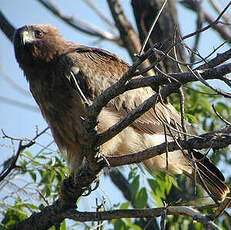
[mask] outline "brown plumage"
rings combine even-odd
[[[73,75],[85,96],[91,102],[105,89],[117,81],[129,68],[128,64],[116,56],[104,50],[87,47],[64,40],[57,30],[57,29],[50,25],[29,25],[18,29],[15,34],[14,42],[16,59],[23,70],[30,85],[30,89],[43,115],[50,127],[55,140],[59,148],[67,152],[67,163],[71,173],[74,178],[83,161],[84,156],[80,149],[79,137],[83,134],[83,129],[80,117],[85,117],[86,108],[82,98],[76,90],[72,80]],[[155,108],[148,111],[131,125],[116,136],[101,146],[102,153],[106,156],[111,155],[122,155],[136,152],[161,143],[165,141],[164,132],[162,124],[158,119],[155,113],[167,122],[173,126],[180,125],[180,118],[177,112],[170,103],[158,103]],[[126,114],[137,106],[153,94],[151,88],[147,87],[129,91],[113,99],[102,111],[99,116],[98,132],[101,132],[106,130],[117,122]],[[206,157],[202,161],[198,163],[198,169],[205,184],[208,188],[215,199],[222,200],[229,190],[221,173]],[[193,167],[189,160],[180,151],[176,151],[168,155],[168,171],[175,173],[183,173],[193,178],[194,172]],[[166,170],[166,163],[165,154],[163,154],[142,162],[150,170]],[[198,152],[194,153],[196,159],[200,159],[204,156]],[[198,175],[196,175],[198,182],[200,182]]]

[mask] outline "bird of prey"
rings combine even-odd
[[[80,94],[81,91],[90,103],[104,90],[120,79],[129,68],[128,64],[114,54],[101,49],[88,47],[65,40],[56,28],[47,24],[40,25],[27,25],[20,28],[15,32],[14,40],[15,56],[29,83],[30,89],[34,98],[38,105],[52,132],[54,139],[60,150],[64,150],[67,154],[67,164],[70,170],[70,175],[74,178],[79,169],[83,163],[84,155],[80,147],[80,139],[84,132],[84,128],[80,118],[86,117],[86,106],[85,102]],[[101,151],[104,156],[117,156],[137,152],[165,142],[164,128],[160,118],[174,127],[180,124],[180,117],[178,113],[170,103],[160,102],[130,125],[114,137],[101,146]],[[167,170],[173,173],[179,174],[183,173],[192,178],[196,177],[198,182],[207,187],[214,199],[221,201],[229,191],[222,173],[213,165],[209,159],[198,152],[194,152],[194,158],[199,159],[197,162],[197,170],[194,169],[194,164],[180,151],[175,151],[168,154],[168,166]],[[152,95],[153,91],[149,86],[128,91],[118,96],[109,102],[99,115],[97,129],[99,133],[103,132],[118,122],[124,116]],[[150,171],[162,170],[166,170],[166,153],[144,161],[143,163]],[[76,90],[76,86],[73,82],[73,77],[75,82],[81,90],[80,92]],[[199,173],[202,180],[199,180]]]

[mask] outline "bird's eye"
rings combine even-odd
[[[36,38],[42,38],[44,35],[43,31],[39,30],[35,30],[34,33]]]

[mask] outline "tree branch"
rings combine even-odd
[[[194,220],[203,224],[206,229],[217,230],[221,230],[217,225],[213,223],[209,217],[201,213],[192,207],[184,206],[168,206],[170,207],[162,208],[142,209],[125,209],[115,210],[100,212],[79,212],[74,210],[70,210],[65,213],[66,217],[76,221],[84,222],[89,221],[93,221],[108,220],[124,218],[155,218],[161,216],[162,213],[165,209],[167,215],[183,215],[191,217]]]
[[[16,153],[14,157],[13,155],[10,166],[6,169],[3,170],[0,174],[0,181],[2,181],[15,167],[16,169],[16,163],[21,152],[25,149],[29,147],[30,147],[35,144],[35,140],[43,134],[50,128],[48,127],[47,127],[39,133],[28,143],[23,145],[22,142],[22,140],[20,140],[17,152]],[[6,135],[2,130],[4,136],[3,137],[3,138],[7,138],[12,139],[12,138]]]
[[[108,4],[113,18],[114,18],[115,23],[120,33],[120,36],[124,44],[127,49],[130,56],[134,63],[137,59],[138,58],[134,55],[139,53],[141,49],[142,48],[137,34],[132,25],[127,18],[123,11],[122,7],[119,2],[118,0],[107,0]],[[139,66],[143,69],[147,68],[150,64],[148,60],[146,60]],[[151,70],[147,73],[150,75],[154,74],[154,70]]]
[[[107,103],[115,97],[124,92],[124,88],[123,88],[126,82],[130,80],[135,72],[138,66],[152,54],[152,49],[149,49],[146,53],[140,56],[139,58],[129,69],[121,78],[121,79],[111,86],[105,90],[95,99],[93,103],[88,109],[88,115],[89,123],[96,123],[90,121],[95,121],[96,117],[97,118],[103,107],[107,105]]]
[[[211,15],[210,15],[204,10],[203,9],[203,14],[205,19],[208,23],[208,24],[212,25],[212,27],[223,39],[231,44],[231,36],[225,28],[216,23],[217,24],[212,23],[214,22],[214,20]],[[185,1],[181,1],[181,5],[182,4],[186,7],[191,10],[196,11],[197,7],[196,6],[196,1],[188,0],[183,0]],[[224,14],[224,9],[219,15],[216,21],[220,20],[220,19]],[[229,2],[227,6],[226,5],[226,10],[228,5],[229,8],[230,4]]]
[[[157,44],[147,50],[147,52],[139,57],[139,59],[135,61],[135,62],[129,69],[122,77],[120,80],[104,91],[96,98],[93,104],[89,107],[88,112],[88,121],[86,126],[88,127],[92,127],[92,124],[96,124],[96,121],[99,114],[104,106],[112,99],[120,94],[124,92],[124,88],[125,83],[131,79],[138,66],[142,63],[152,54],[153,50]],[[196,35],[197,34],[207,30],[217,23],[219,23],[219,20],[229,7],[231,4],[231,2],[227,4],[227,5],[221,13],[212,24],[209,25],[195,32],[189,34],[181,38],[184,40]],[[178,42],[175,42],[166,52],[167,54],[176,44],[177,46]],[[159,60],[155,61],[157,63],[165,57],[164,54]]]
[[[223,53],[219,54],[217,54],[217,56],[206,63],[205,63],[201,65],[194,69],[198,70],[196,69],[203,69],[212,68],[219,65],[219,64],[223,63],[231,58],[231,49],[228,50]]]
[[[188,73],[172,74],[173,79],[175,79],[176,83],[173,81],[169,82],[167,76],[163,76],[145,77],[137,79],[133,79],[127,83],[127,85],[120,87],[120,94],[128,90],[140,87],[151,86],[157,86],[165,84],[169,84],[161,89],[161,93],[160,94],[162,98],[165,98],[171,94],[171,93],[176,92],[179,87],[186,82],[196,81],[200,80],[191,72]],[[107,130],[97,135],[97,141],[96,145],[98,146],[104,143],[109,140],[115,136],[120,132],[127,127],[138,118],[150,109],[152,108],[155,103],[159,103],[157,98],[158,94],[155,94],[141,104],[130,112],[125,116],[118,122]],[[210,70],[207,70],[200,76],[206,79],[214,79],[213,77],[218,79],[224,75],[231,72],[231,64],[227,64]],[[231,97],[229,93],[222,92],[222,96]],[[221,75],[219,77],[218,71]],[[216,90],[219,92],[221,91]]]
[[[0,28],[2,31],[12,43],[13,39],[15,29],[12,25],[7,19],[2,12],[1,10],[0,13]]]
[[[187,140],[177,140],[178,144],[174,141],[170,142],[169,141],[167,146],[166,147],[166,143],[162,143],[162,144],[151,147],[139,152],[131,154],[121,156],[111,157],[107,157],[107,159],[111,167],[115,167],[123,165],[138,163],[166,152],[166,148],[168,147],[168,151],[170,152],[181,149],[188,149],[186,150],[194,149],[199,150],[207,148],[224,148],[230,145],[231,143],[231,126],[209,133],[206,133],[197,137],[191,138],[186,141]]]
[[[67,190],[67,185],[70,184],[70,179],[64,180],[61,189],[61,197],[52,205],[48,206],[38,213],[34,213],[27,219],[11,227],[10,229],[47,229],[56,223],[59,223],[66,218],[70,218],[79,221],[94,221],[126,217],[153,217],[160,216],[166,209],[168,215],[176,214],[180,214],[189,216],[211,229],[219,229],[208,217],[189,207],[171,207],[141,210],[119,210],[104,212],[98,212],[94,213],[86,212],[82,213],[75,210],[75,204],[77,200],[90,185],[96,180],[99,173],[106,166],[106,162],[94,157],[99,150],[96,145],[96,143],[99,145],[105,142],[107,138],[111,138],[127,126],[138,117],[153,106],[153,105],[158,98],[157,94],[152,96],[144,103],[131,112],[121,121],[113,127],[101,134],[97,135],[95,128],[98,115],[104,106],[112,99],[125,91],[140,87],[167,84],[161,91],[161,95],[164,97],[178,89],[181,85],[191,81],[199,80],[191,73],[178,74],[172,75],[176,80],[172,80],[171,85],[166,77],[161,75],[156,77],[133,79],[132,78],[138,66],[152,54],[154,49],[151,48],[135,62],[133,66],[123,76],[119,81],[109,88],[104,91],[94,102],[91,106],[89,106],[87,119],[82,121],[86,127],[86,132],[83,139],[88,141],[83,142],[81,146],[87,159],[86,165],[83,166],[79,172],[78,179],[72,191]],[[167,146],[169,151],[178,150],[181,146],[181,149],[199,149],[211,147],[218,148],[222,148],[231,144],[231,127],[230,127],[211,133],[204,134],[199,137],[195,137],[188,140],[178,140],[178,144],[174,142],[169,142]],[[166,142],[157,146],[152,147],[140,152],[120,157],[106,157],[112,167],[126,164],[137,163],[160,154],[166,152]],[[218,79],[220,75],[222,81],[224,74],[231,72],[231,63],[214,68],[205,71],[200,74],[205,79]],[[212,24],[194,33],[185,36],[183,40],[205,30],[218,23],[218,19]],[[53,8],[54,11],[65,19],[72,26],[77,26],[71,19],[64,15],[60,14],[59,10]],[[38,0],[47,4],[52,1]],[[118,10],[116,14],[119,19]],[[95,35],[96,36],[102,36],[107,37],[104,35]],[[113,3],[117,1],[109,1]],[[26,147],[30,147],[27,143]]]
[[[112,181],[123,194],[124,196],[127,200],[132,202],[132,197],[130,187],[130,185],[127,180],[123,175],[118,169],[114,169],[109,171],[109,175]]]
[[[118,37],[108,32],[104,31],[97,27],[93,25],[76,18],[77,17],[72,16],[68,16],[63,13],[51,0],[38,0],[42,5],[50,11],[56,16],[58,17],[66,23],[76,29],[80,31],[89,35],[94,36],[111,41],[113,41],[119,44],[120,43]]]
[[[183,73],[178,73],[168,74],[171,78],[171,82],[163,75],[158,75],[154,76],[142,77],[130,80],[125,86],[126,90],[130,90],[142,87],[153,86],[153,85],[157,86],[164,85],[172,85],[173,83],[178,84],[185,84],[191,82],[198,81],[198,78],[193,74],[190,72],[185,72]],[[202,71],[199,72],[204,80],[212,80],[216,79],[224,81],[224,75],[231,73],[231,63],[229,64],[225,64],[218,67],[213,68]],[[227,77],[226,80],[228,79]]]

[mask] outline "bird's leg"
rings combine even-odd
[[[64,179],[61,185],[60,197],[61,199],[62,205],[67,206],[71,208],[77,208],[76,204],[75,193],[76,195],[76,190],[74,190],[72,186],[73,186],[73,179],[69,176],[68,178]]]
[[[78,186],[78,181],[81,177],[81,181],[82,179],[83,181],[85,176],[87,178],[92,176],[93,175],[95,175],[96,179],[95,177],[94,180],[95,185],[92,189],[92,187],[91,185],[87,185],[87,186],[82,188],[86,193],[81,196],[87,196],[91,194],[91,192],[95,191],[98,188],[99,184],[99,178],[97,174],[96,176],[95,174],[95,173],[90,172],[91,170],[89,169],[87,160],[85,159],[81,167],[83,167],[77,172],[79,173],[75,174],[73,188],[79,187]]]
[[[79,181],[81,177],[81,181],[82,179],[83,181],[86,176],[86,181],[88,177],[92,177],[92,175],[94,175],[94,179],[95,185],[93,188],[89,185],[83,188],[86,192],[87,193],[82,196],[88,196],[91,192],[96,190],[97,189],[99,185],[99,181],[98,168],[102,168],[101,169],[106,165],[104,159],[100,153],[100,152],[99,148],[95,149],[94,148],[90,148],[90,151],[86,145],[83,149],[84,152],[91,154],[90,156],[86,154],[85,155],[84,159],[81,166],[78,170],[79,171],[75,171],[74,178],[74,184],[78,185],[78,181]]]
[[[81,121],[85,130],[85,132],[81,133],[83,134],[79,136],[78,141],[80,144],[80,148],[81,156],[84,156],[82,161],[79,167],[75,168],[74,169],[72,173],[73,178],[76,185],[78,185],[79,180],[84,181],[84,178],[86,178],[86,182],[89,177],[91,177],[95,182],[96,180],[96,184],[93,189],[88,184],[86,187],[82,187],[88,192],[84,195],[86,196],[89,195],[91,192],[97,189],[99,185],[98,176],[99,171],[106,165],[100,153],[100,148],[95,146],[97,135],[97,131],[96,125],[97,127],[98,121],[94,119],[93,123],[89,121],[89,120],[82,117],[81,116]]]
[[[94,179],[95,186],[92,188],[90,184],[89,186],[87,180],[83,179],[86,177],[89,177],[90,175],[91,174],[87,173],[86,169],[83,169],[83,171],[78,171],[79,173],[75,176],[79,179],[78,180],[73,178],[75,177],[71,176],[70,176],[64,180],[61,186],[61,196],[64,201],[65,199],[65,203],[71,204],[75,198],[74,198],[76,193],[80,193],[79,192],[81,189],[81,193],[87,192],[82,196],[88,196],[91,192],[96,190],[97,189],[99,185],[99,181],[97,175]],[[84,184],[86,181],[86,186],[84,186]],[[81,183],[81,187],[80,185]]]

